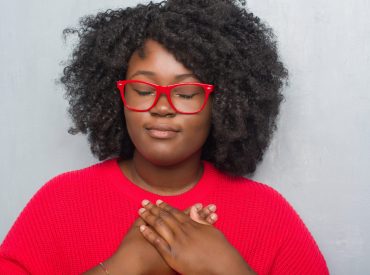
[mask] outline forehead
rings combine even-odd
[[[153,40],[147,40],[143,46],[142,50],[136,50],[131,57],[129,61],[127,73],[127,78],[131,78],[136,72],[141,71],[148,71],[152,72],[152,76],[156,78],[166,80],[173,79],[177,76],[183,74],[192,74],[192,71],[188,69],[180,62],[176,60],[175,56],[159,43]]]

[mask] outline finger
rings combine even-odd
[[[213,213],[212,214],[209,210],[205,211],[202,209],[199,211],[193,207],[192,207],[189,215],[192,220],[197,222],[201,224],[208,225],[212,225],[216,222],[218,218],[217,214]],[[201,218],[200,216],[201,210],[203,213],[209,213],[209,215],[204,218]],[[214,209],[213,207],[212,209]]]
[[[157,200],[156,203],[157,206],[162,209],[166,211],[176,218],[177,221],[181,223],[183,223],[187,221],[191,221],[190,217],[185,214],[179,210],[169,205],[161,200]]]
[[[199,212],[194,206],[192,206],[190,211],[190,215],[189,215],[192,220],[196,222],[201,224],[205,224],[208,225],[208,222],[205,220],[201,218],[200,219]]]
[[[169,244],[167,243],[165,239],[164,239],[148,226],[144,225],[140,225],[140,231],[148,242],[155,247],[165,260],[168,259],[171,254],[171,248]]]
[[[136,219],[133,225],[134,226],[136,227],[140,227],[141,225],[145,225],[145,221],[140,217]]]
[[[199,212],[199,217],[204,220],[208,220],[207,219],[212,213],[216,211],[217,207],[215,206],[217,205],[211,204],[206,207],[202,208]]]
[[[153,219],[155,218],[149,218],[155,221],[153,222],[161,223],[162,221],[163,220],[175,234],[177,232],[180,230],[179,227],[180,225],[178,220],[169,212],[164,209],[161,208],[156,205],[152,204],[151,202],[147,200],[143,200],[142,203],[145,209],[149,210],[151,214],[157,218]],[[154,229],[157,229],[156,225],[148,222]],[[171,239],[165,239],[170,242],[173,240]],[[180,211],[175,209],[181,213]]]
[[[186,215],[190,215],[190,212],[193,207],[195,207],[197,211],[200,211],[203,207],[204,206],[200,203],[198,203],[194,205],[190,207],[189,207],[183,211]]]
[[[148,210],[151,210],[155,205],[150,202],[149,200],[145,199],[141,202],[142,207],[143,207]]]
[[[141,218],[157,232],[160,236],[166,240],[166,241],[171,243],[173,240],[174,233],[173,232],[166,222],[162,219],[163,215],[161,216],[157,216],[152,214],[151,211],[144,208],[140,208],[139,210],[139,214]]]
[[[213,213],[207,217],[206,221],[211,225],[213,225],[218,219],[218,215],[215,213]]]

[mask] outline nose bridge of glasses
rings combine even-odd
[[[171,111],[175,111],[172,106],[170,96],[171,87],[167,86],[157,86],[156,90],[157,90],[158,95],[157,96],[158,98],[156,103],[155,104],[154,108],[158,107],[162,110],[163,109],[170,109]]]
[[[168,97],[170,96],[171,86],[159,86],[159,84],[156,88],[158,94],[159,92],[159,97],[163,96],[163,95]]]

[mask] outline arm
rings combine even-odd
[[[57,258],[47,257],[41,252],[48,251],[50,256],[55,254],[55,241],[53,237],[53,231],[49,229],[54,227],[49,216],[50,208],[46,207],[46,199],[48,196],[48,189],[47,184],[38,191],[28,203],[21,213],[8,233],[0,247],[0,274],[23,274],[56,272],[49,267],[54,264]]]

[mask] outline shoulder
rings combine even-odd
[[[109,159],[104,161],[97,163],[91,165],[83,168],[64,172],[50,179],[49,182],[52,182],[57,181],[62,182],[67,181],[71,179],[76,179],[87,178],[87,179],[98,176],[99,177],[104,176],[112,170],[114,163],[117,159]]]
[[[206,171],[210,174],[209,178],[216,182],[218,190],[220,188],[222,192],[226,194],[232,194],[236,198],[253,198],[257,200],[278,202],[281,203],[286,203],[286,201],[282,195],[276,190],[272,187],[264,183],[259,182],[246,177],[241,176],[237,176],[222,172],[209,163],[207,163],[207,167]]]
[[[276,190],[272,187],[260,182],[250,179],[238,176],[234,176],[218,171],[218,181],[219,196],[222,196],[222,207],[226,209],[225,213],[237,213],[241,222],[249,223],[253,222],[258,230],[262,228],[269,228],[270,233],[273,232],[276,236],[280,236],[281,241],[291,239],[293,235],[298,239],[310,239],[311,244],[315,243],[310,233],[299,215],[288,201]]]
[[[113,160],[112,159],[97,163],[86,167],[61,173],[48,180],[34,195],[28,203],[28,206],[33,205],[37,205],[41,203],[49,203],[54,205],[58,205],[58,201],[62,203],[64,199],[72,200],[74,198],[87,198],[89,194],[97,189],[102,187],[104,182],[110,181],[110,177],[113,167]]]
[[[16,221],[15,227],[21,227],[21,224],[25,225],[39,223],[51,223],[60,220],[60,217],[67,217],[67,213],[74,213],[78,210],[91,208],[92,202],[96,202],[96,197],[100,196],[106,187],[108,182],[113,182],[108,178],[112,169],[112,160],[107,160],[81,169],[65,172],[58,175],[47,181],[32,197],[21,212]],[[89,205],[89,207],[82,207]]]
[[[266,184],[244,177],[231,175],[220,171],[211,165],[208,170],[210,171],[215,182],[215,197],[220,198],[218,203],[226,210],[235,212],[236,211],[242,216],[263,223],[270,224],[272,223],[277,225],[282,223],[302,225],[302,220],[298,214],[284,196],[272,187]]]
[[[240,228],[245,228],[249,230],[244,234],[251,234],[259,245],[263,244],[267,247],[274,245],[278,252],[275,265],[273,270],[280,270],[275,274],[327,274],[327,268],[323,257],[312,235],[299,215],[288,201],[276,190],[272,187],[254,180],[238,176],[228,175],[213,168],[218,182],[217,186],[219,191],[217,195],[221,202],[218,206],[218,211],[223,210],[225,216],[229,213],[233,213],[225,222],[225,228],[230,224],[240,224]],[[297,266],[291,265],[293,257],[296,262],[302,262],[301,271],[294,270]],[[305,272],[305,268],[312,268],[310,272]],[[320,269],[320,273],[312,270]],[[218,220],[222,221],[222,214]]]

